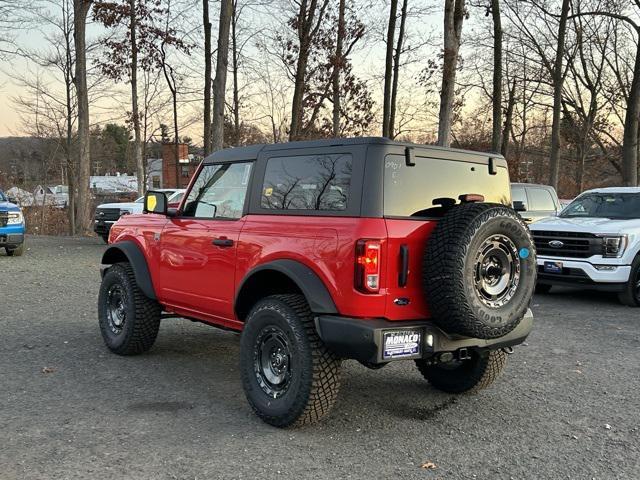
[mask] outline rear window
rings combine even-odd
[[[279,210],[298,210],[341,211],[346,210],[349,198],[352,169],[352,156],[348,154],[336,154],[330,155],[311,155],[284,157],[273,157],[268,160],[261,196],[261,207],[266,209]]]
[[[465,194],[480,194],[484,196],[485,201],[510,205],[511,195],[507,168],[498,167],[495,175],[489,174],[487,165],[469,162],[445,160],[422,157],[416,157],[415,166],[407,167],[404,155],[389,155],[385,158],[384,187],[384,215],[391,217],[440,217],[446,212],[441,203],[459,203],[458,196]]]
[[[545,189],[537,188],[528,188],[528,195],[530,200],[530,204],[529,209],[535,211],[551,211],[555,210],[555,204],[551,195],[549,191]]]
[[[518,186],[512,186],[511,188],[512,202],[516,202],[517,201],[522,202],[526,207],[528,204],[528,202],[526,193],[524,187]]]

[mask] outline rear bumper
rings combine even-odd
[[[457,352],[461,349],[486,349],[491,350],[518,345],[526,339],[533,327],[533,314],[529,309],[517,328],[505,336],[494,339],[480,339],[447,334],[430,321],[391,321],[380,319],[357,319],[324,315],[316,317],[316,327],[320,337],[329,348],[342,357],[372,363],[384,363],[394,360],[429,358],[441,352]],[[389,358],[383,344],[385,335],[392,332],[420,333],[420,343],[417,352]]]

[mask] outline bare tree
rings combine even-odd
[[[393,59],[395,32],[397,17],[397,12],[398,0],[391,0],[386,42],[386,49],[385,72],[384,82],[383,105],[383,118],[382,135],[385,137],[391,137],[389,125],[391,112],[391,95],[393,76]]]
[[[502,40],[503,34],[500,7],[500,0],[491,0],[491,10],[493,22],[494,41],[493,74],[492,107],[492,149],[495,153],[501,149],[502,107]]]
[[[90,148],[90,124],[87,80],[86,43],[86,26],[87,16],[93,0],[74,0],[74,38],[75,60],[75,81],[78,117],[78,153],[79,157],[78,164],[78,193],[77,202],[76,233],[84,233],[89,230],[91,219],[90,174],[91,163]]]
[[[563,67],[567,21],[569,13],[570,0],[563,0],[561,12],[558,27],[557,42],[558,42],[553,70],[553,120],[551,134],[551,142],[550,165],[549,184],[557,189],[558,185],[560,169],[560,126],[562,111],[562,97],[565,74]]]
[[[343,46],[345,34],[345,0],[339,0],[338,15],[338,24],[336,46],[336,51],[334,61],[334,66],[332,82],[333,94],[333,136],[338,137],[340,133],[340,94],[340,77],[344,62],[343,53]]]
[[[132,110],[131,114],[134,131],[134,156],[136,167],[138,182],[138,195],[143,195],[145,189],[143,180],[145,177],[145,171],[144,160],[142,156],[142,145],[140,119],[138,104],[138,84],[137,80],[138,70],[138,62],[137,17],[136,0],[129,0],[129,15],[130,19],[129,26],[130,43],[131,51],[130,79],[131,91],[131,100]]]
[[[444,27],[444,48],[439,118],[438,135],[437,144],[443,146],[449,146],[451,141],[452,116],[454,103],[456,75],[463,23],[465,15],[465,0],[445,0]]]
[[[212,152],[220,150],[224,147],[224,119],[225,99],[226,81],[228,65],[229,41],[231,19],[233,15],[233,0],[222,0],[219,21],[217,54],[216,67],[216,74],[213,83],[213,109],[212,132]]]
[[[405,34],[407,15],[408,0],[403,0],[399,31],[393,59],[393,75],[388,125],[388,137],[392,139],[396,136],[395,124],[396,120],[396,113],[398,92],[399,76],[400,72],[401,56],[403,52],[403,43],[405,39]]]
[[[202,0],[202,4],[204,33],[204,59],[205,63],[204,80],[204,124],[203,131],[204,155],[207,156],[211,151],[212,132],[211,129],[211,102],[212,64],[211,32],[212,26],[209,16],[209,0]]]
[[[290,140],[295,140],[300,137],[303,118],[303,99],[306,86],[307,68],[310,52],[315,38],[323,23],[325,13],[331,0],[293,0],[293,4],[297,6],[297,11],[295,16],[292,20],[292,25],[296,30],[298,43],[297,47],[298,51],[295,69],[295,77],[293,97],[292,102],[291,125],[289,134]]]

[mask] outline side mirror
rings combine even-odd
[[[166,194],[164,192],[148,191],[145,196],[144,201],[144,213],[151,213],[163,215],[167,216],[168,206],[168,202]]]
[[[517,212],[523,212],[527,211],[526,205],[521,201],[513,201],[513,209]]]
[[[16,204],[18,204],[18,200],[14,197],[10,197],[12,196],[8,197],[8,202],[11,203],[18,205]]]

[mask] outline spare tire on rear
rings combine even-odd
[[[449,333],[484,339],[492,339],[506,335],[517,327],[527,311],[535,288],[537,268],[533,241],[526,225],[515,211],[503,205],[487,203],[466,203],[452,208],[438,223],[428,240],[423,260],[423,283],[426,297],[433,319],[438,326]]]

